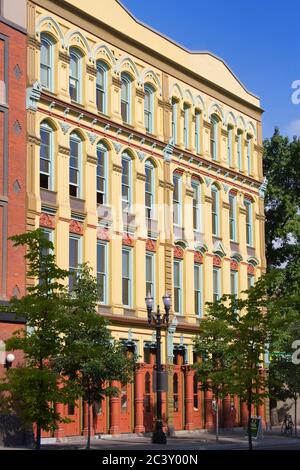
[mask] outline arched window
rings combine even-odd
[[[70,65],[69,88],[69,92],[71,99],[76,102],[81,102],[82,76],[82,56],[80,52],[75,48],[70,48]]]
[[[53,65],[54,45],[53,41],[48,34],[42,33],[41,36],[41,40],[40,63],[40,78],[42,86],[48,90],[53,91],[54,82],[53,77]]]
[[[245,198],[244,203],[246,210],[246,242],[248,246],[252,246],[253,244],[253,212],[252,207],[253,205],[251,200]]]
[[[147,132],[152,133],[153,133],[154,122],[154,91],[152,87],[151,86],[147,84],[144,88],[145,94],[144,103],[144,107],[145,127]]]
[[[172,129],[171,128],[172,134],[173,144],[176,145],[177,143],[177,109],[178,103],[176,99],[174,98],[172,98],[172,121],[171,125]]]
[[[234,134],[234,130],[232,126],[228,126],[228,140],[227,144],[228,154],[228,163],[231,168],[233,165],[233,146],[234,138],[233,140]]]
[[[122,209],[128,211],[132,203],[132,161],[129,155],[125,153],[122,156]]]
[[[72,133],[70,137],[70,153],[69,176],[69,195],[75,197],[80,198],[82,193],[81,182],[82,174],[81,176],[82,160],[82,141],[80,137],[77,133]]]
[[[178,376],[176,372],[173,377],[173,401],[174,411],[177,412],[179,411],[179,393],[178,380]]]
[[[155,170],[153,165],[151,161],[147,160],[145,164],[145,173],[146,177],[145,186],[145,207],[146,219],[152,219],[154,215],[154,198],[155,190],[154,192],[155,180]]]
[[[184,145],[186,149],[188,149],[190,145],[190,106],[186,103],[184,103]]]
[[[45,121],[41,123],[40,130],[40,136],[41,140],[40,149],[40,187],[45,189],[52,190],[54,189],[54,132],[52,127]]]
[[[97,144],[97,168],[96,173],[97,183],[96,187],[97,195],[97,204],[106,204],[108,197],[108,190],[107,186],[108,178],[107,180],[108,151],[107,147],[102,143]]]
[[[211,144],[211,154],[212,160],[218,161],[218,118],[214,115],[212,115],[211,118],[211,140],[210,138]]]
[[[104,114],[107,114],[107,66],[101,61],[97,61],[96,66],[97,70],[96,85],[96,102],[98,111]]]
[[[219,191],[218,189],[214,184],[211,189],[212,197],[212,232],[213,236],[219,236],[220,230],[220,208],[219,195]]]
[[[239,171],[242,171],[243,165],[243,133],[240,129],[238,132],[237,155],[238,157],[238,167]]]
[[[249,135],[247,135],[247,174],[250,175],[252,171],[252,137]]]
[[[180,174],[174,172],[173,177],[173,183],[174,187],[173,194],[173,223],[176,225],[181,226],[182,224],[182,179]]]
[[[229,222],[230,240],[235,242],[237,239],[237,213],[236,196],[234,193],[230,193],[229,196]]]
[[[192,187],[194,192],[193,201],[193,227],[195,231],[200,232],[201,230],[201,187],[200,183],[197,179],[193,179],[192,182]]]
[[[130,124],[131,120],[131,79],[126,73],[122,73],[121,76],[121,114],[123,122]]]
[[[201,112],[198,110],[196,110],[195,113],[195,149],[197,154],[200,154],[201,150],[201,133],[200,135],[201,129]]]

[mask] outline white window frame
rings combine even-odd
[[[54,50],[54,43],[50,36],[45,33],[41,33],[41,41],[40,64],[40,77],[41,83],[44,89],[46,89],[50,91],[53,91],[54,85]],[[49,48],[49,64],[43,64],[42,61],[42,53],[43,41],[46,43]],[[43,83],[42,78],[42,69],[46,70],[47,78],[47,85]]]
[[[72,272],[78,272],[78,266],[82,264],[82,237],[71,234],[69,236],[69,271]],[[74,268],[70,266],[70,239],[78,241],[78,264],[77,268]],[[70,287],[70,277],[72,276],[69,276],[69,289]]]
[[[234,129],[232,126],[228,126],[228,140],[227,144],[228,160],[228,164],[231,168],[233,165],[233,144],[234,138],[233,140],[234,133]]]
[[[239,171],[242,171],[243,165],[243,133],[242,131],[238,131],[238,138],[237,147],[238,163],[238,167]]]
[[[219,300],[221,296],[221,268],[219,267],[213,266],[213,301],[215,301],[215,297],[216,295],[216,300]],[[214,273],[216,273],[216,277],[217,285],[215,285],[215,278]]]
[[[126,153],[124,153],[123,152],[121,161],[122,167],[121,188],[122,209],[122,210],[129,211],[132,205],[132,160],[130,156]],[[126,186],[123,182],[123,159],[127,161],[128,163],[128,183]],[[124,186],[128,187],[128,200],[123,199],[123,188]]]
[[[73,80],[75,84],[76,94],[76,99],[72,98],[70,92],[70,96],[71,100],[77,103],[81,103],[82,99],[82,56],[80,52],[75,48],[71,47],[73,48],[70,48],[70,59],[69,80],[69,91],[71,87],[71,81]],[[78,77],[72,75],[71,64],[72,57],[76,58],[78,71]]]
[[[97,205],[103,204],[107,204],[108,202],[108,148],[101,142],[100,141],[97,145],[97,158],[96,179],[96,191],[97,195],[100,194],[103,196],[103,201],[102,203],[98,202],[98,196],[97,199]],[[99,160],[99,156],[98,152],[102,154],[103,155],[103,159],[104,175],[102,176],[98,176]],[[102,178],[104,183],[104,188],[103,192],[99,190],[98,189],[98,178]]]
[[[250,287],[253,287],[255,283],[255,278],[254,274],[247,274],[247,281],[248,289],[250,289]]]
[[[203,315],[203,265],[198,263],[194,263],[194,299],[196,300],[196,296],[197,296],[198,300],[198,305],[200,308],[198,312],[197,313],[196,306],[196,301],[195,302],[195,315],[200,319]],[[198,271],[198,275],[199,283],[200,284],[196,285],[196,271]]]
[[[220,233],[220,195],[219,191],[217,187],[213,185],[211,189],[212,196],[212,235],[218,237],[219,237]],[[215,224],[216,230],[214,233],[213,228],[213,222],[215,216]],[[215,200],[216,202],[215,207],[216,211],[213,210],[214,208],[214,198],[213,194],[215,194]]]
[[[193,189],[194,189],[193,204],[193,227],[194,231],[199,232],[201,232],[202,223],[201,218],[201,186],[200,182],[194,179],[191,184]],[[195,194],[196,192],[196,196],[195,198]],[[195,216],[196,213],[196,218]]]
[[[130,77],[125,73],[121,73],[121,84],[122,82],[121,89],[121,116],[124,123],[131,124],[131,110],[132,92],[131,87],[132,89],[132,81]],[[126,109],[126,119],[123,119],[122,110],[122,103],[125,103]],[[126,101],[123,96],[124,86],[126,89]]]
[[[249,134],[247,137],[247,171],[248,175],[250,175],[252,170],[252,138]]]
[[[244,204],[246,208],[246,245],[252,247],[253,245],[253,204],[250,200],[244,199]]]
[[[238,275],[238,271],[234,270],[230,270],[230,293],[236,297],[238,297],[239,289],[239,285],[238,281],[239,281]]]
[[[187,149],[189,149],[190,143],[190,121],[189,123],[190,117],[190,107],[188,104],[184,103],[184,147]]]
[[[173,222],[175,226],[182,226],[182,179],[181,175],[174,173],[173,176],[173,183],[174,187],[173,196]],[[176,187],[175,181],[177,182],[178,186],[178,200],[175,200],[175,185]],[[177,219],[176,221],[174,220]]]
[[[151,176],[151,187],[150,191],[151,192],[147,191],[147,171],[145,171],[146,176],[145,187],[145,212],[146,220],[154,219],[155,215],[154,210],[155,204],[155,200],[154,202],[155,196],[155,168],[153,164],[150,160],[147,160],[145,164],[145,170],[147,170],[148,169]],[[151,202],[149,207],[147,204],[147,200],[146,195],[149,194]]]
[[[40,175],[42,174],[47,176],[48,178],[48,188],[43,188],[40,184],[40,188],[43,189],[54,190],[54,129],[46,122],[48,121],[43,121],[40,126],[40,135],[42,131],[49,133],[49,173],[43,172],[40,169]],[[42,143],[41,141],[40,148],[40,162],[47,159],[45,159],[41,157],[41,151]]]
[[[123,280],[126,278],[129,284],[128,293],[129,300],[128,304],[123,303],[124,307],[130,308],[132,307],[133,293],[133,263],[132,256],[133,256],[131,248],[124,248],[123,246],[122,251],[122,302],[124,302],[123,293]],[[128,277],[125,278],[123,274],[123,253],[127,253],[128,255]]]
[[[76,196],[70,195],[72,197],[81,198],[82,196],[82,158],[83,148],[82,150],[83,144],[82,140],[80,137],[77,133],[72,133],[70,136],[70,152],[69,173],[70,171],[69,180],[69,187],[72,186],[77,188],[76,192],[77,192]],[[78,149],[78,168],[76,169],[75,167],[71,167],[71,140],[75,141],[79,144]],[[73,169],[77,171],[78,177],[78,182],[77,184],[71,183],[71,169]],[[70,193],[70,189],[69,192]]]
[[[200,154],[201,152],[201,112],[197,110],[196,109],[195,116],[195,149],[197,154]]]
[[[211,143],[211,157],[213,161],[218,161],[218,148],[219,144],[218,139],[218,127],[219,125],[218,120],[216,116],[211,116],[211,135],[210,139]]]
[[[172,132],[173,144],[176,145],[177,143],[177,122],[178,118],[177,113],[178,109],[178,103],[173,97],[172,102],[172,125],[171,123],[172,130],[171,128]]]
[[[154,91],[152,87],[150,85],[146,84],[144,87],[145,96],[144,103],[144,121],[145,127],[147,132],[153,134],[154,124]],[[147,93],[149,97],[149,109],[146,109],[146,97]],[[147,129],[147,118],[148,120],[148,124],[149,124]]]
[[[104,296],[103,300],[99,300],[97,301],[101,304],[107,305],[108,303],[108,276],[109,278],[108,269],[108,249],[109,251],[108,243],[100,240],[97,240],[97,286],[98,284],[98,276],[99,274],[103,276],[104,280],[104,287],[103,292]],[[98,246],[99,246],[103,247],[105,260],[104,261],[104,266],[105,272],[98,271]]]
[[[152,297],[154,300],[154,305],[157,303],[155,302],[156,296],[156,258],[155,253],[147,251],[146,252],[146,297],[148,294],[147,284],[151,284],[152,289],[151,289],[150,293]],[[149,259],[151,263],[151,268],[152,276],[151,280],[147,279],[147,258]]]
[[[229,214],[229,237],[231,241],[236,242],[237,240],[237,211],[236,196],[233,194],[229,194],[229,207],[230,205]],[[233,232],[232,237],[231,235],[231,231]],[[233,216],[231,216],[231,211],[233,214]]]
[[[97,109],[100,113],[105,114],[107,114],[107,75],[108,69],[106,65],[103,61],[99,60],[96,63],[97,74],[96,81],[96,101]],[[100,109],[99,104],[97,100],[98,93],[98,89],[103,96],[103,109]],[[98,73],[102,72],[103,74],[103,86],[102,89],[98,81]]]
[[[174,290],[174,310],[175,314],[180,315],[184,314],[183,313],[183,289],[182,282],[183,278],[182,274],[183,264],[183,260],[178,259],[174,259],[173,268],[174,272],[173,276]],[[179,265],[179,286],[175,285],[175,265]],[[179,293],[178,299],[179,307],[177,312],[175,309],[175,297],[176,299],[175,293],[175,289],[178,289]]]

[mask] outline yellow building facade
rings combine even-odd
[[[28,2],[27,175],[27,229],[32,230],[41,226],[54,243],[59,267],[75,270],[79,263],[88,262],[93,268],[99,284],[99,313],[107,317],[114,335],[136,351],[144,374],[138,390],[136,384],[123,387],[120,402],[105,404],[105,420],[94,432],[130,432],[151,429],[154,399],[146,371],[149,364],[153,365],[154,329],[148,325],[145,298],[149,290],[156,304],[162,304],[162,297],[166,292],[172,297],[171,326],[162,333],[162,362],[169,370],[169,386],[163,403],[166,426],[177,429],[192,429],[212,425],[210,414],[211,397],[206,397],[188,382],[188,365],[193,363],[193,338],[205,313],[205,303],[229,292],[239,295],[265,271],[264,228],[261,110],[259,99],[247,91],[224,62],[211,54],[190,52],[139,22],[117,0],[79,0],[67,1],[37,0]],[[65,435],[84,432],[84,410],[78,410],[78,425],[59,431]],[[240,405],[236,403],[235,419],[224,417],[224,425],[241,423],[243,417]],[[112,417],[111,410],[118,405],[121,411]],[[136,416],[143,412],[143,424]]]

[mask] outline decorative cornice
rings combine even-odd
[[[64,62],[69,64],[70,62],[70,56],[65,52],[59,51],[59,56],[58,54],[59,60],[60,60]]]
[[[97,69],[94,67],[88,64],[87,64],[86,68],[86,72],[91,75],[95,77],[97,76]]]
[[[114,171],[118,173],[122,174],[123,170],[122,166],[115,164],[114,163],[112,168],[113,170]]]
[[[112,79],[112,85],[116,86],[120,88],[121,88],[122,84],[122,82],[120,78],[113,76]]]
[[[95,156],[91,155],[87,155],[87,162],[92,164],[97,165],[98,160],[97,159]]]
[[[37,145],[40,145],[41,143],[41,139],[31,134],[27,134],[27,142],[30,143]]]
[[[146,180],[146,175],[142,173],[137,172],[136,175],[137,180],[139,180],[145,182]]]
[[[65,147],[61,145],[59,145],[58,148],[58,153],[62,154],[63,155],[69,156],[70,154],[70,149],[67,147]]]
[[[144,99],[145,95],[145,94],[144,90],[140,89],[141,88],[136,88],[136,96],[141,98]]]
[[[37,37],[33,36],[28,35],[27,38],[27,42],[28,46],[32,46],[36,49],[40,50],[41,46],[41,42],[37,39],[35,38]]]

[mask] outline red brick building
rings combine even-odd
[[[0,0],[0,7],[0,341],[4,341],[11,336],[12,332],[23,324],[23,320],[1,309],[1,305],[5,304],[13,294],[17,296],[23,295],[25,287],[25,266],[23,249],[14,249],[9,237],[13,235],[25,232],[26,228],[26,134],[26,48],[27,44],[26,27],[26,0]],[[16,352],[15,366],[21,359],[21,355]],[[0,363],[0,377],[3,372],[3,363]],[[2,354],[2,362],[6,356]]]

